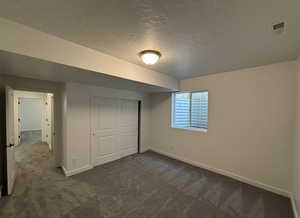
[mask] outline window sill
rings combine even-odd
[[[206,133],[208,130],[207,129],[199,128],[195,128],[191,127],[187,128],[172,127],[171,128],[175,129],[184,130],[191,131],[202,132]]]

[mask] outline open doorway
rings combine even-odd
[[[43,143],[48,145],[49,151],[52,151],[53,143],[53,116],[53,94],[49,93],[34,92],[22,91],[14,91],[14,103],[15,109],[14,118],[15,126],[14,124],[15,132],[15,145],[20,146],[24,144],[34,144]]]
[[[10,88],[7,88],[6,112],[7,116],[6,122],[7,142],[8,146],[7,151],[7,194],[9,195],[13,193],[13,187],[15,182],[21,182],[19,178],[30,178],[35,173],[43,172],[50,167],[55,168],[54,143],[54,97],[52,93],[33,92],[14,90]]]

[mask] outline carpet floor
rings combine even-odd
[[[0,218],[55,218],[107,218],[113,217],[142,218],[146,217],[169,218],[185,218],[189,217],[200,218],[293,218],[292,209],[289,199],[231,179],[163,156],[152,152],[134,155],[106,164],[80,174],[68,178],[63,175],[61,170],[54,167],[54,160],[46,144],[23,144],[17,147],[16,156],[18,167],[18,174],[13,195],[0,200]]]

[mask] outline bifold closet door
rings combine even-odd
[[[118,112],[118,100],[110,98],[94,97],[92,104],[92,147],[91,151],[92,163],[94,166],[102,164],[118,159],[118,130],[117,126],[118,116],[117,118]]]
[[[120,158],[132,154],[137,153],[138,139],[138,101],[111,98],[97,97],[92,98],[92,142],[91,157],[93,166],[103,164]]]
[[[137,153],[138,149],[138,101],[130,100],[125,100],[121,99],[120,103],[119,130],[120,136],[120,156],[122,157]]]

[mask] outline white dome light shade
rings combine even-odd
[[[153,65],[160,59],[161,55],[161,53],[157,51],[153,50],[145,50],[141,52],[139,53],[141,54],[139,54],[143,62],[148,65]]]

